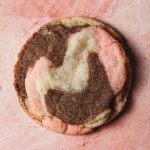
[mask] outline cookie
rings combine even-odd
[[[60,133],[71,134],[85,134],[102,125],[107,123],[120,113],[126,102],[130,85],[131,75],[130,65],[121,42],[120,41],[120,35],[108,26],[97,20],[89,18],[77,17],[72,17],[70,18],[64,18],[50,22],[43,26],[28,39],[21,50],[18,56],[18,60],[15,66],[14,74],[15,78],[14,85],[21,105],[30,117],[39,122],[43,127]]]

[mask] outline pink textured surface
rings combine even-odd
[[[150,146],[150,91],[149,93],[150,85],[150,16],[149,18],[150,10],[150,0],[103,0],[99,1],[93,0],[83,0],[79,1],[67,0],[48,0],[38,1],[32,0],[28,1],[20,0],[1,0],[0,3],[0,115],[0,149],[7,150],[15,150],[19,149],[24,150],[46,150],[50,149],[61,150],[90,150],[92,149],[97,150],[101,149],[106,150],[110,149],[113,150],[149,150]],[[134,72],[133,76],[134,82],[132,93],[129,99],[130,103],[125,112],[115,121],[91,134],[82,136],[71,136],[54,133],[42,128],[31,120],[22,110],[18,102],[18,100],[12,84],[13,80],[13,67],[16,61],[16,57],[22,44],[24,43],[28,36],[38,29],[38,28],[49,20],[60,17],[67,16],[71,16],[74,15],[79,15],[96,17],[108,23],[120,31],[124,35],[128,42],[130,47],[131,61],[134,66]]]

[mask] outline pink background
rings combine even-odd
[[[150,150],[150,0],[40,0],[0,0],[0,149],[3,150],[79,150],[145,150]],[[130,55],[133,68],[133,82],[132,91],[129,97],[128,103],[123,113],[114,121],[108,125],[99,129],[94,133],[82,136],[71,136],[58,134],[47,130],[41,127],[30,119],[22,110],[18,102],[18,100],[12,84],[13,82],[13,69],[19,50],[29,36],[40,27],[40,26],[53,19],[66,16],[76,16],[89,16],[98,18],[109,24],[118,30],[127,40],[129,47],[130,47],[128,51]]]

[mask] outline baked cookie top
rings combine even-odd
[[[56,117],[65,124],[74,125],[84,125],[85,127],[92,128],[99,126],[108,120],[112,111],[117,104],[116,99],[121,92],[122,99],[124,99],[123,95],[126,82],[127,76],[127,59],[122,46],[114,36],[119,36],[115,32],[99,21],[93,19],[78,17],[73,17],[71,18],[67,18],[51,22],[43,26],[26,42],[18,56],[18,61],[15,67],[15,80],[14,84],[21,103],[24,108],[28,112],[38,120],[42,120],[45,117]]]

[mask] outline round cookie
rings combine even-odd
[[[69,134],[83,134],[91,131],[95,128],[112,120],[123,108],[126,102],[127,97],[130,85],[131,71],[129,63],[122,46],[119,41],[121,36],[109,27],[97,20],[89,18],[77,17],[71,17],[50,22],[42,27],[28,39],[18,56],[18,61],[15,67],[15,79],[14,83],[21,105],[31,118],[39,122],[44,127],[57,132]]]

